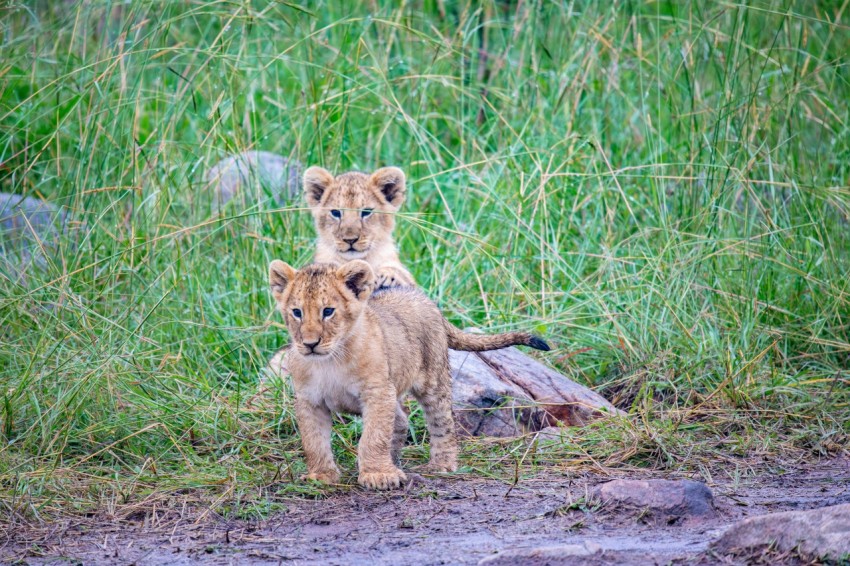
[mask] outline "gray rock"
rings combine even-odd
[[[59,234],[66,220],[66,213],[50,203],[31,197],[7,193],[0,193],[0,228],[2,232],[4,244],[8,246],[26,243],[33,243],[38,240],[45,241],[54,240]]]
[[[271,196],[274,203],[279,206],[296,198],[300,191],[303,168],[301,163],[267,151],[247,151],[224,158],[206,173],[207,190],[213,190],[215,197],[214,207],[218,208],[240,195],[244,200],[243,204],[260,202]]]
[[[660,519],[695,517],[711,518],[715,515],[712,491],[703,483],[687,480],[635,480],[617,479],[595,487],[591,492],[591,497],[600,501],[609,509],[616,509],[620,508],[634,510],[649,511],[652,517]]]
[[[795,549],[805,556],[836,560],[850,558],[850,503],[811,510],[783,512],[748,518],[733,525],[712,545],[714,550],[724,554],[736,553],[760,549],[775,544],[778,551],[785,552]]]
[[[478,561],[479,566],[502,566],[518,564],[528,565],[541,564],[579,564],[584,562],[580,559],[601,554],[602,546],[590,541],[579,544],[572,544],[545,546],[532,548],[516,549],[508,549]]]
[[[34,264],[43,264],[46,256],[56,251],[60,237],[67,233],[68,216],[65,211],[54,205],[36,198],[7,193],[0,193],[0,270],[8,276],[20,281],[28,268]]]

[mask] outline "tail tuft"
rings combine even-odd
[[[499,334],[475,334],[463,332],[444,319],[444,325],[447,335],[449,348],[460,351],[471,351],[475,352],[490,351],[518,345],[525,345],[543,351],[551,351],[550,346],[541,338],[525,332],[511,332]]]
[[[532,348],[543,351],[549,351],[552,349],[547,342],[541,338],[533,335],[531,335],[527,345]]]

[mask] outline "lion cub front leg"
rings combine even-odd
[[[409,286],[415,286],[416,284],[411,274],[406,269],[399,265],[384,265],[376,271],[376,282],[375,289]]]
[[[393,440],[398,403],[394,387],[390,386],[366,391],[362,394],[363,408],[363,433],[358,446],[358,464],[359,470],[358,483],[368,488],[377,489],[389,489],[398,488],[408,478],[392,461]]]
[[[319,407],[300,399],[296,396],[295,406],[297,422],[307,465],[308,473],[301,479],[310,480],[316,480],[328,483],[337,483],[340,477],[340,472],[334,461],[331,446],[332,420],[330,411],[325,407]]]

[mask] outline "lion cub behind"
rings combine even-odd
[[[407,437],[408,423],[400,401],[408,391],[422,404],[431,440],[431,454],[427,470],[437,472],[455,471],[457,467],[457,450],[451,404],[451,381],[447,349],[488,350],[521,344],[548,351],[549,347],[541,338],[518,332],[494,335],[465,334],[446,320],[433,302],[415,288],[397,287],[374,292],[376,277],[368,262],[356,260],[343,264],[313,264],[297,270],[277,259],[270,264],[270,286],[278,307],[285,319],[292,342],[288,363],[294,383],[296,416],[308,470],[306,478],[335,483],[340,475],[331,451],[332,412],[363,414],[363,432],[358,447],[358,483],[370,488],[387,489],[398,487],[407,477],[397,466],[399,452]]]
[[[406,190],[406,178],[401,169],[394,167],[384,167],[370,174],[353,171],[335,176],[323,168],[314,166],[307,169],[303,175],[305,197],[311,210],[318,235],[317,246],[314,261],[320,263],[343,263],[359,258],[370,264],[376,275],[376,288],[402,286],[416,286],[411,273],[400,262],[392,234],[395,224],[395,214],[404,202]]]

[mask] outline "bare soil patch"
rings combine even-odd
[[[354,488],[320,499],[281,497],[285,509],[260,522],[225,519],[208,513],[198,522],[199,516],[175,516],[173,509],[160,515],[155,510],[141,516],[109,521],[96,517],[56,523],[37,528],[9,527],[4,541],[0,541],[0,561],[28,564],[282,564],[474,564],[503,552],[504,559],[492,563],[585,564],[618,563],[622,564],[717,563],[746,563],[755,557],[714,557],[708,548],[732,523],[743,518],[779,511],[810,509],[850,502],[850,460],[845,458],[791,467],[765,467],[760,474],[738,479],[716,475],[707,483],[714,493],[715,514],[661,522],[650,513],[609,509],[589,497],[593,487],[615,477],[642,479],[665,477],[653,472],[614,472],[610,475],[541,471],[515,485],[472,475],[418,478],[404,491],[377,493]],[[533,549],[581,545],[602,550],[590,556],[559,556]],[[789,563],[798,560],[793,554],[786,556]]]

